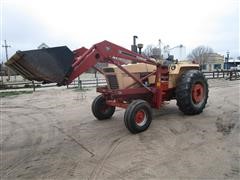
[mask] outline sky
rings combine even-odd
[[[65,45],[73,50],[84,46],[89,48],[94,44],[104,40],[108,40],[129,49],[131,48],[133,34],[138,36],[137,43],[143,43],[145,47],[150,44],[157,45],[160,38],[163,45],[169,45],[172,47],[182,44],[187,47],[187,53],[199,45],[203,45],[211,47],[216,52],[225,56],[228,50],[232,57],[240,56],[239,43],[239,11],[240,7],[239,0],[0,0],[0,17],[1,32],[0,37],[2,46],[4,39],[11,46],[8,50],[11,57],[17,50],[24,50],[35,49],[43,42],[51,47]],[[5,61],[5,50],[1,46],[1,54],[0,61]]]

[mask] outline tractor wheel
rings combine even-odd
[[[205,107],[208,97],[208,85],[207,81],[202,72],[201,72],[197,70],[189,70],[185,72],[184,72],[181,77],[177,84],[176,91],[176,96],[177,104],[179,108],[180,111],[187,115],[193,115],[201,113]]]
[[[94,100],[92,104],[92,112],[95,117],[99,120],[103,120],[108,119],[113,115],[115,111],[115,107],[114,106],[110,106],[106,104],[106,100],[104,96],[102,95],[98,95],[100,96],[97,96]]]
[[[132,133],[134,134],[137,133],[144,131],[148,128],[151,123],[152,119],[152,110],[148,103],[146,101],[142,100],[136,100],[129,104],[129,105],[125,112],[124,116],[124,120],[126,128]]]

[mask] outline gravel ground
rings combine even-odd
[[[85,92],[77,92],[71,89],[49,89],[33,92],[35,93],[1,98],[1,165],[0,174],[2,179],[104,179],[230,179],[240,179],[240,147],[239,134],[240,130],[239,115],[239,91],[240,81],[209,80],[210,90],[208,103],[203,113],[195,116],[186,116],[179,112],[174,100],[168,103],[159,111],[154,111],[154,119],[149,129],[142,133],[135,135],[130,134],[123,123],[124,110],[118,108],[111,120],[97,121],[91,113],[91,103],[96,95],[95,89]]]

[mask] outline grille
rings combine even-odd
[[[103,71],[106,72],[114,72],[114,68],[104,68]]]
[[[119,89],[118,81],[117,80],[116,75],[107,75],[107,80],[108,78],[109,85],[111,89]]]

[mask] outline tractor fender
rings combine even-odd
[[[169,82],[168,87],[171,88],[175,88],[179,79],[184,72],[189,70],[193,70],[194,69],[199,70],[199,66],[198,64],[194,64],[186,63],[182,64],[178,63],[180,64],[171,64],[169,67]]]

